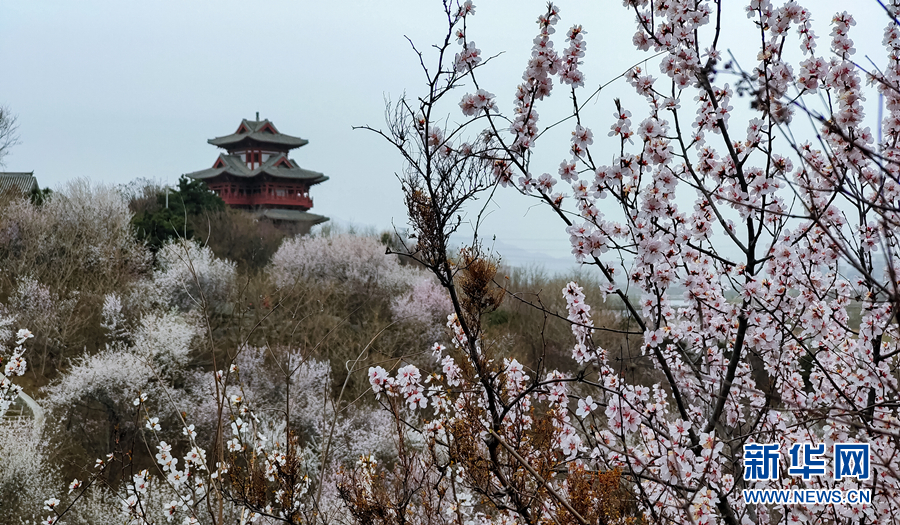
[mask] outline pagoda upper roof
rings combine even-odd
[[[255,142],[273,146],[277,149],[294,149],[305,145],[309,142],[304,139],[280,133],[268,119],[252,121],[247,119],[243,119],[238,129],[233,134],[209,139],[207,143],[230,150],[239,147],[245,143]]]
[[[222,153],[211,168],[187,174],[187,176],[195,179],[208,180],[224,174],[244,178],[254,178],[265,174],[273,177],[286,179],[303,180],[311,186],[325,181],[329,178],[321,173],[300,168],[295,161],[288,158],[285,154],[273,155],[259,166],[254,169],[249,168],[239,155],[230,155]]]

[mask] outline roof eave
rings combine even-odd
[[[245,134],[237,137],[231,136],[217,137],[213,139],[208,139],[208,143],[215,146],[223,148],[232,147],[240,144],[243,142],[253,142],[272,146],[277,149],[285,148],[290,149],[295,149],[306,145],[310,142],[308,140],[296,137],[287,137],[288,140],[280,141],[269,141],[264,138],[251,136],[251,134]]]
[[[201,170],[185,174],[185,176],[195,179],[203,180],[213,178],[222,174],[226,172],[228,168],[211,168],[209,169]]]

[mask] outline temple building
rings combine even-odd
[[[190,178],[202,180],[231,207],[248,210],[259,218],[270,220],[277,225],[291,226],[302,232],[308,232],[313,225],[328,221],[327,217],[310,213],[313,203],[308,191],[313,186],[329,179],[321,173],[304,169],[288,156],[289,152],[308,143],[305,139],[280,133],[268,119],[260,121],[258,113],[255,121],[243,119],[236,131],[232,134],[208,140],[209,144],[224,149],[211,168],[186,174]]]
[[[0,194],[11,193],[17,195],[29,195],[36,191],[40,190],[36,179],[33,172],[0,172]]]

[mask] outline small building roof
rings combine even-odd
[[[37,181],[32,172],[0,172],[0,194],[10,192],[18,192],[24,194],[29,194],[33,191],[39,189]]]
[[[328,221],[330,218],[305,211],[284,209],[265,209],[253,213],[258,218],[265,218],[276,221],[285,221],[310,223],[310,226]]]
[[[321,173],[301,168],[296,162],[288,158],[285,154],[273,155],[258,167],[251,170],[244,162],[239,155],[220,154],[212,168],[186,174],[187,176],[195,179],[208,180],[224,174],[245,178],[253,178],[265,174],[278,178],[302,180],[312,185],[326,181],[329,178]]]
[[[255,142],[272,146],[278,149],[294,149],[308,144],[308,140],[280,133],[268,119],[254,121],[243,119],[239,127],[235,133],[220,137],[209,139],[207,143],[230,150],[235,149],[245,143],[251,143]]]

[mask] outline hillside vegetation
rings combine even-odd
[[[233,371],[218,387],[234,389],[258,419],[258,429],[273,438],[290,431],[304,451],[309,474],[320,474],[327,505],[337,509],[336,469],[368,454],[388,460],[394,447],[389,413],[373,410],[366,372],[372,365],[394,370],[412,362],[423,369],[440,370],[431,353],[434,344],[448,345],[447,316],[453,310],[444,290],[420,267],[389,253],[393,236],[322,230],[310,236],[296,236],[226,207],[201,185],[184,183],[167,197],[152,183],[123,188],[75,180],[42,202],[7,197],[0,205],[0,343],[10,343],[18,328],[31,329],[26,374],[17,381],[44,411],[40,429],[22,405],[0,427],[0,499],[3,515],[13,512],[17,520],[38,519],[45,499],[65,487],[69,480],[91,478],[96,459],[115,454],[83,504],[73,509],[68,522],[100,523],[103,516],[116,516],[133,474],[155,463],[147,429],[180,453],[195,443],[213,451],[220,427],[227,427],[243,414],[217,404],[215,371]],[[486,339],[519,350],[523,364],[546,358],[553,367],[564,367],[571,337],[565,318],[564,283],[533,270],[505,269],[492,286],[505,289],[503,302],[487,319]],[[628,351],[627,340],[608,339],[606,346],[619,348],[622,368],[637,373],[641,359]],[[597,324],[621,325],[615,310],[596,312]],[[197,432],[189,438],[182,431],[182,420]],[[590,298],[602,305],[599,293]]]

